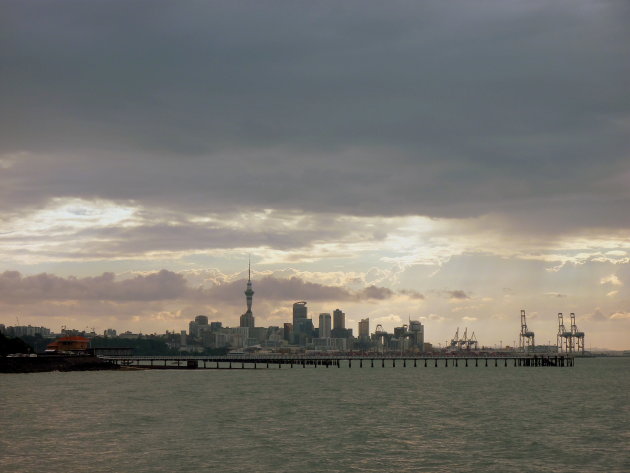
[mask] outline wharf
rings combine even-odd
[[[470,367],[508,366],[521,367],[574,367],[574,357],[567,355],[527,355],[455,356],[368,355],[239,355],[206,356],[102,356],[101,359],[123,366],[133,366],[148,369],[198,369],[247,369],[294,367],[335,367],[339,368],[388,367]]]

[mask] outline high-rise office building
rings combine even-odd
[[[292,342],[295,344],[304,345],[307,341],[313,337],[313,325],[312,320],[307,318],[307,301],[300,301],[293,304],[293,327]]]
[[[361,319],[361,320],[358,325],[358,331],[359,339],[362,340],[368,340],[369,338],[369,318],[364,318],[366,319]]]
[[[252,290],[251,273],[251,261],[248,268],[248,278],[247,287],[244,293],[246,295],[247,311],[241,315],[240,320],[240,327],[247,327],[253,329],[255,326],[255,319],[251,310],[252,306],[254,291]]]
[[[331,315],[328,313],[319,313],[319,338],[331,338]]]
[[[199,315],[194,318],[195,323],[196,323],[200,325],[208,325],[208,317],[204,315]]]
[[[209,329],[208,324],[208,317],[204,315],[199,315],[195,317],[194,321],[189,322],[189,330],[188,335],[192,337],[193,339],[197,339],[201,337],[201,334]]]
[[[345,328],[345,313],[343,312],[339,309],[335,309],[333,312],[333,329],[338,330],[344,330]]]
[[[307,319],[307,312],[306,301],[300,301],[293,304],[293,326],[294,330],[300,319]]]
[[[418,348],[422,353],[424,350],[424,327],[420,321],[413,321],[409,320],[409,332],[412,336],[411,337],[411,341],[413,346]]]
[[[283,337],[287,342],[291,342],[292,341],[293,329],[293,325],[290,323],[284,323],[283,330]]]
[[[350,335],[350,330],[346,329],[345,324],[345,313],[338,309],[333,310],[333,327],[331,333],[332,338],[347,338],[352,335]]]

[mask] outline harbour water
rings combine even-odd
[[[88,471],[92,473],[105,472],[493,472],[630,472],[630,358],[578,359],[574,368],[477,367],[313,368],[238,370],[185,370],[0,374],[0,472],[9,473]]]

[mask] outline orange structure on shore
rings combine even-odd
[[[47,345],[46,352],[84,352],[88,349],[90,340],[88,338],[80,336],[65,336],[59,338],[53,342]]]

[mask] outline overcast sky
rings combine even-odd
[[[0,0],[0,323],[74,327],[142,331],[181,330],[198,313],[234,326],[245,307],[243,292],[249,253],[254,269],[254,313],[258,326],[289,322],[292,301],[308,300],[312,317],[342,307],[353,327],[364,316],[390,330],[411,318],[424,320],[428,342],[442,343],[460,327],[475,331],[481,344],[509,344],[518,339],[520,309],[526,309],[539,342],[555,341],[557,312],[574,313],[591,346],[630,349],[630,3],[624,0],[509,1],[503,0],[373,1],[44,1]]]

